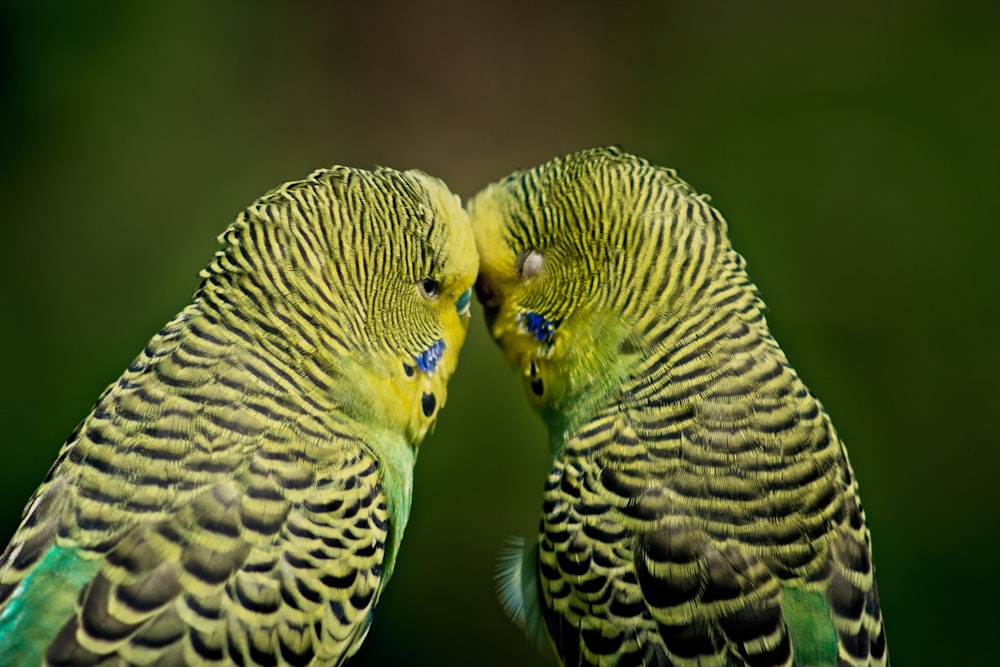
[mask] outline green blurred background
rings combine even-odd
[[[577,148],[614,143],[678,170],[700,190],[712,193],[770,308],[769,320],[795,367],[824,402],[849,445],[870,520],[891,652],[896,665],[994,665],[997,603],[998,450],[995,423],[998,372],[996,191],[1000,168],[1000,12],[996,3],[812,3],[784,2],[540,3],[436,1],[421,3],[363,3],[245,2],[3,2],[0,18],[0,192],[4,256],[0,266],[3,452],[0,534],[5,539],[17,526],[21,509],[70,431],[154,332],[187,302],[222,230],[246,204],[274,185],[333,163],[424,168],[467,197],[488,181]],[[496,554],[509,535],[533,533],[546,464],[543,427],[527,407],[517,379],[488,340],[477,305],[466,348],[437,431],[420,452],[413,514],[396,575],[381,604],[369,639],[352,665],[544,665],[495,604],[492,577]]]

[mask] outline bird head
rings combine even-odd
[[[524,378],[526,392],[553,428],[563,430],[605,405],[630,369],[658,343],[647,336],[651,321],[682,314],[706,278],[690,270],[704,268],[701,252],[710,253],[708,264],[726,243],[723,219],[671,169],[660,168],[613,147],[581,151],[527,170],[517,171],[483,189],[470,201],[469,209],[481,263],[476,288],[485,312],[489,332]]]
[[[454,371],[468,325],[471,290],[479,262],[466,211],[442,181],[420,172],[380,168],[373,171],[338,166],[316,171],[306,179],[283,184],[251,205],[221,237],[224,247],[204,274],[202,297],[211,291],[240,301],[240,311],[262,323],[255,329],[302,365],[301,373],[314,366],[330,378],[329,387],[341,387],[333,398],[343,413],[392,433],[404,432],[409,442],[418,443],[430,429],[445,399],[447,381]]]

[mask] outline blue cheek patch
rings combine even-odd
[[[443,340],[438,340],[427,349],[415,358],[417,368],[422,372],[430,374],[434,373],[445,349],[445,344]]]
[[[551,343],[554,330],[556,325],[552,322],[547,320],[542,316],[534,312],[524,312],[518,314],[518,321],[522,329],[531,334],[537,340],[548,344]]]

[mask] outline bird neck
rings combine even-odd
[[[672,406],[679,411],[687,410],[694,397],[720,386],[743,366],[783,367],[787,361],[768,330],[758,293],[747,275],[742,258],[732,251],[722,253],[701,288],[686,286],[646,293],[645,298],[632,298],[633,308],[618,303],[588,310],[588,320],[577,320],[579,330],[588,334],[575,336],[569,331],[566,339],[580,341],[574,345],[554,345],[550,367],[560,374],[551,398],[540,408],[549,428],[554,454],[568,438],[595,419],[636,406]]]
[[[614,403],[620,388],[638,359],[640,352],[629,345],[630,338],[628,326],[610,309],[594,309],[589,317],[577,317],[570,321],[574,328],[561,330],[554,338],[552,346],[533,361],[545,383],[545,394],[539,405],[540,412],[549,429],[553,452],[557,454],[561,443],[596,414]]]

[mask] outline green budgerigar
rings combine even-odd
[[[501,571],[501,599],[510,614],[539,645],[552,644],[564,665],[881,665],[887,662],[886,644],[865,518],[845,449],[822,406],[803,384],[767,328],[762,303],[738,253],[730,245],[723,216],[673,172],[613,148],[579,152],[506,177],[477,194],[469,208],[481,264],[477,287],[491,333],[519,372],[549,428],[552,462],[545,486],[539,535],[507,559]]]
[[[192,302],[157,334],[70,437],[24,512],[23,521],[0,560],[0,665],[340,665],[359,648],[368,631],[375,606],[393,570],[410,509],[416,448],[436,419],[467,328],[471,289],[478,265],[472,230],[458,199],[442,182],[418,171],[363,170],[337,166],[276,188],[248,207],[219,239],[223,246],[206,269]]]

